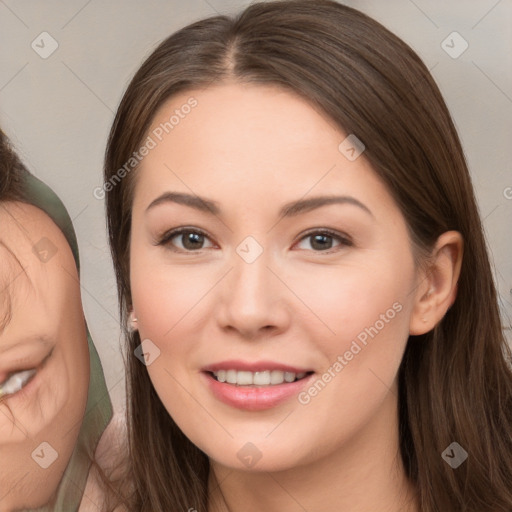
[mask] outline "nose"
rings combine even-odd
[[[237,332],[241,338],[252,340],[282,332],[287,329],[290,322],[290,305],[287,300],[285,284],[276,276],[276,271],[270,267],[270,263],[267,252],[263,252],[255,261],[248,263],[237,254],[233,255],[232,263],[233,267],[224,280],[217,308],[217,320],[220,327],[225,331]]]

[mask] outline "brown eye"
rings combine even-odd
[[[192,252],[207,248],[203,244],[209,239],[205,234],[199,231],[188,228],[179,228],[166,233],[158,243],[160,245],[170,246],[171,250],[176,250],[184,252]]]
[[[310,247],[316,252],[323,252],[335,247],[352,246],[353,244],[349,238],[338,233],[328,230],[312,231],[302,237],[299,243],[305,240],[310,240]],[[334,239],[340,242],[336,245],[333,245]],[[309,249],[306,246],[305,249]]]

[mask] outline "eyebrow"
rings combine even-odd
[[[327,205],[336,204],[349,204],[358,207],[373,217],[375,217],[368,207],[357,199],[351,196],[331,196],[318,196],[306,199],[302,199],[290,202],[283,205],[279,212],[279,217],[292,217]],[[215,201],[202,197],[185,193],[169,192],[165,192],[150,203],[146,210],[146,212],[158,205],[170,202],[180,204],[214,215],[220,215],[221,211],[219,204]]]

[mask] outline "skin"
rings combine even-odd
[[[120,412],[116,412],[106,428],[98,444],[95,454],[95,462],[101,469],[104,474],[114,482],[122,481],[124,475],[123,471],[129,462],[126,457],[127,449],[127,438],[125,414]],[[83,494],[83,498],[79,508],[79,512],[97,512],[102,509],[102,505],[105,501],[105,496],[104,481],[96,468],[92,468],[88,476],[87,482]],[[129,512],[125,506],[121,504],[116,506],[113,512]]]
[[[0,382],[9,372],[35,366],[47,358],[44,367],[34,380],[19,392],[5,397],[0,404],[0,487],[0,510],[8,511],[39,507],[47,503],[57,489],[76,442],[85,410],[89,378],[89,355],[76,266],[71,250],[63,234],[48,216],[36,207],[20,203],[2,203],[0,207],[1,240],[17,257],[19,265],[4,247],[0,247],[3,264],[0,275],[2,293],[0,300],[2,320],[7,300],[12,300],[12,317],[0,334]],[[55,254],[44,263],[32,250],[43,237],[47,238],[56,250]],[[50,451],[38,448],[42,442],[49,443],[59,456],[47,469],[42,468],[31,455],[35,449],[41,460],[49,456]],[[31,363],[17,363],[21,358],[31,358]]]
[[[168,100],[158,111],[148,134],[193,95],[199,103],[143,160],[136,177],[130,247],[130,271],[134,316],[142,339],[150,339],[162,353],[146,369],[166,409],[186,435],[210,457],[213,470],[210,476],[210,511],[302,510],[391,511],[418,510],[413,486],[406,480],[398,453],[397,373],[409,334],[426,333],[439,322],[454,299],[462,254],[462,241],[458,232],[443,233],[433,250],[429,274],[416,267],[404,217],[363,155],[351,163],[337,148],[347,135],[300,97],[271,85],[227,83],[203,90],[187,91]],[[267,411],[242,411],[216,399],[205,384],[200,371],[207,364],[233,359],[248,361],[269,360],[309,369],[319,378],[349,349],[353,340],[397,302],[402,308],[354,358],[305,406],[295,397]],[[371,211],[349,204],[332,204],[288,218],[279,218],[278,211],[288,201],[333,194],[355,197]],[[214,215],[168,201],[146,210],[164,191],[194,194],[217,201],[222,213]],[[184,245],[184,237],[178,235],[164,245],[155,245],[161,234],[182,225],[202,230],[207,235],[196,250]],[[246,263],[235,250],[248,235],[255,238],[264,251],[253,263]],[[321,249],[305,231],[330,227],[353,242],[347,245],[332,237]],[[250,469],[236,455],[250,441],[262,456]]]

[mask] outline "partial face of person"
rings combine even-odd
[[[229,84],[178,94],[160,108],[144,141],[147,150],[136,176],[130,246],[130,277],[134,310],[150,377],[163,405],[189,439],[215,461],[228,467],[276,470],[300,466],[349,447],[373,425],[388,428],[395,419],[397,373],[408,338],[414,298],[419,279],[404,218],[387,190],[350,138],[304,100],[290,92],[272,86]]]
[[[74,448],[85,410],[89,378],[89,355],[76,266],[71,250],[62,232],[44,212],[33,206],[13,202],[0,204],[0,280],[1,284],[0,305],[0,510],[8,511],[39,507],[47,503],[55,492]]]

